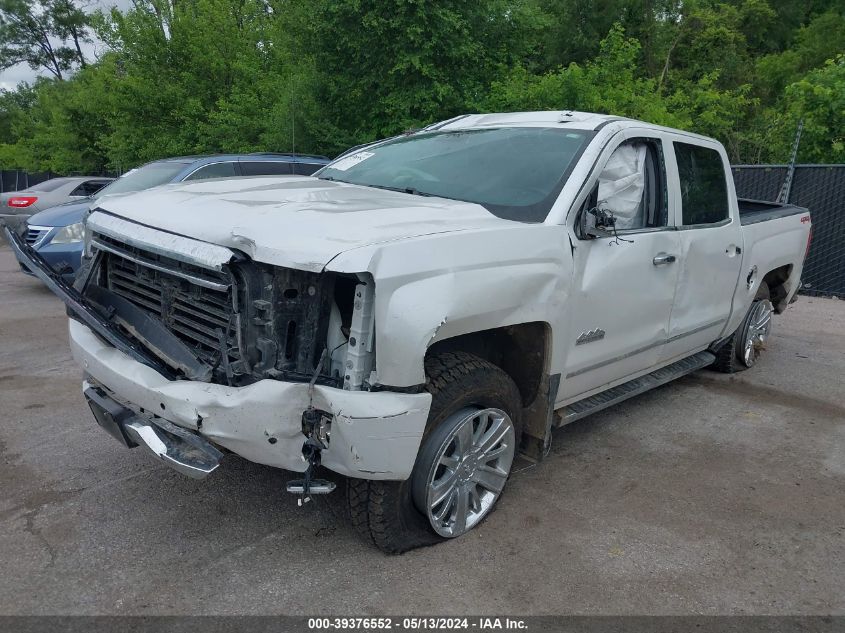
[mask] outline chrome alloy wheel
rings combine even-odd
[[[746,321],[746,325],[743,331],[741,359],[747,368],[754,365],[771,331],[771,320],[774,309],[771,301],[767,300],[754,301],[749,315]]]
[[[504,411],[493,408],[480,409],[462,409],[443,422],[445,426],[452,429],[438,448],[426,480],[425,497],[425,512],[433,529],[441,536],[449,538],[460,536],[474,527],[489,513],[500,495],[510,472],[515,453],[515,430],[513,422]]]

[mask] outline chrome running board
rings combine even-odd
[[[680,377],[712,364],[716,359],[715,355],[708,351],[702,351],[692,356],[682,359],[655,371],[566,406],[556,412],[555,419],[555,425],[559,427],[565,425],[672,381]]]

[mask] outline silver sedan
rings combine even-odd
[[[92,195],[113,180],[110,177],[66,177],[50,179],[21,191],[8,192],[0,193],[0,216],[17,215],[31,215],[45,209],[67,202],[78,200]]]

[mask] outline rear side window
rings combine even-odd
[[[311,175],[325,165],[320,164],[308,163],[294,163],[293,168],[294,174],[299,175]]]
[[[234,162],[221,162],[207,165],[200,168],[184,179],[188,181],[215,178],[232,177],[236,176]]]
[[[719,223],[729,218],[729,206],[725,171],[720,153],[712,149],[684,143],[673,142],[678,166],[682,203],[682,222],[683,226]]]
[[[103,188],[109,182],[107,181],[97,180],[99,181],[87,181],[82,183],[75,189],[71,192],[70,196],[89,196],[93,195]]]
[[[292,172],[290,163],[279,161],[268,161],[264,162],[252,161],[247,162],[241,161],[241,171],[243,176],[279,175],[290,175]]]

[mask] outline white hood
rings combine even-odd
[[[104,198],[97,206],[108,212],[150,227],[245,252],[254,260],[274,265],[319,271],[338,254],[367,245],[423,235],[481,228],[512,222],[495,217],[480,205],[433,197],[426,197],[317,179],[312,177],[284,176],[199,181],[165,186],[124,196]]]

